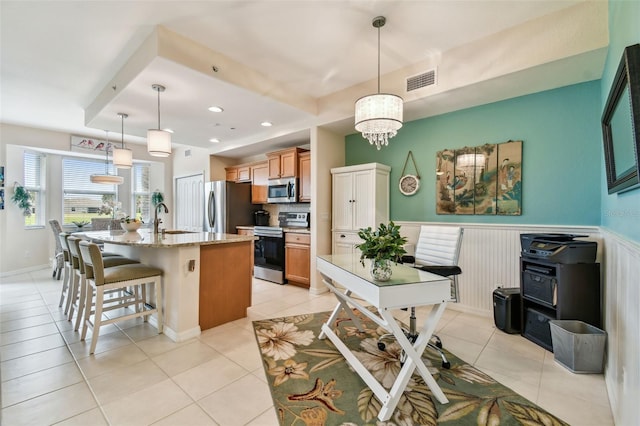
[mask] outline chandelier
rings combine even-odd
[[[117,113],[121,118],[121,148],[114,147],[113,154],[113,161],[114,167],[124,169],[130,169],[132,166],[132,150],[125,148],[124,141],[124,119],[128,117],[128,115],[124,113]]]
[[[355,129],[363,134],[361,135],[379,150],[384,146],[388,146],[388,140],[396,135],[398,130],[403,126],[403,99],[397,95],[380,93],[380,28],[385,25],[387,19],[383,16],[377,16],[372,23],[373,27],[378,29],[378,93],[359,98],[355,104]]]
[[[105,174],[94,174],[90,175],[90,179],[91,183],[103,184],[110,185],[121,185],[125,179],[121,176],[109,174],[109,168],[108,153],[111,148],[111,144],[109,142],[109,132],[105,130],[106,134],[106,141],[104,145],[105,157]]]
[[[153,84],[152,89],[158,93],[158,129],[149,129],[147,133],[147,147],[149,155],[160,157],[168,157],[171,153],[171,134],[160,127],[160,92],[165,91],[165,87],[159,84]]]

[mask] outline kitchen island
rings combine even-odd
[[[142,229],[135,232],[111,231],[82,232],[86,238],[105,244],[105,251],[113,252],[159,268],[163,269],[164,333],[174,341],[184,341],[199,335],[201,331],[227,322],[246,317],[246,310],[251,304],[252,267],[251,258],[255,236],[201,232],[167,231],[166,233],[154,235],[152,231]]]

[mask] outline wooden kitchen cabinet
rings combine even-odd
[[[268,162],[256,164],[251,168],[252,181],[251,198],[253,204],[267,204],[267,188],[269,176],[269,171]]]
[[[269,179],[276,179],[290,177],[298,177],[298,154],[305,151],[299,148],[291,148],[285,150],[273,152],[267,154],[269,171]]]
[[[306,234],[286,232],[285,235],[285,277],[290,284],[306,288],[310,288],[310,234]]]
[[[251,182],[251,169],[250,165],[242,165],[238,166],[229,167],[225,168],[226,176],[226,181],[239,182]]]
[[[299,202],[311,202],[311,155],[310,151],[306,151],[299,154],[299,163],[298,167],[299,175]]]
[[[241,166],[237,167],[237,177],[236,182],[251,182],[251,167],[247,165],[245,166]]]
[[[226,181],[236,182],[238,177],[238,169],[235,167],[227,167],[226,169],[225,167],[226,177]]]

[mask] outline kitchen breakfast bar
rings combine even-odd
[[[81,233],[87,238],[99,243],[104,243],[105,251],[116,253],[162,269],[163,271],[164,334],[175,341],[183,341],[199,335],[202,331],[233,320],[245,317],[247,308],[251,306],[252,260],[254,236],[201,232],[168,231],[164,233],[155,234],[150,230],[141,229],[135,232],[111,231],[98,231]]]

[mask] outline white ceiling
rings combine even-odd
[[[220,155],[244,157],[264,152],[266,148],[306,142],[310,126],[325,125],[339,134],[353,133],[353,102],[360,96],[376,91],[377,55],[377,32],[370,23],[375,16],[385,15],[388,23],[381,30],[381,57],[382,89],[405,97],[405,121],[574,83],[600,78],[606,54],[606,1],[505,0],[375,1],[354,0],[238,1],[0,1],[1,70],[0,122],[101,137],[106,129],[120,134],[119,112],[130,114],[125,123],[126,142],[143,143],[147,129],[157,127],[157,93],[150,88],[156,82],[168,88],[160,97],[162,126],[174,129],[173,143],[202,147]],[[430,68],[438,71],[438,86],[409,93],[403,92],[404,78]],[[225,111],[216,115],[206,110],[209,105],[221,105]],[[267,119],[275,125],[266,129],[258,124]],[[215,137],[222,141],[214,145],[208,140]]]

